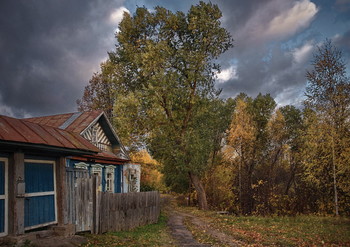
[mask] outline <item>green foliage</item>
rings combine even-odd
[[[178,12],[174,13],[162,7],[157,6],[153,12],[144,7],[138,7],[133,15],[126,13],[119,25],[119,30],[116,34],[117,42],[115,51],[109,53],[109,59],[101,67],[102,73],[94,76],[90,84],[85,90],[84,97],[79,103],[81,109],[105,106],[100,90],[111,95],[105,86],[112,84],[112,98],[107,105],[113,107],[113,121],[123,142],[134,151],[146,145],[152,156],[164,165],[165,180],[168,185],[180,191],[188,190],[182,185],[190,177],[196,189],[201,188],[200,179],[195,179],[204,173],[211,153],[215,153],[218,148],[219,137],[227,127],[221,120],[227,118],[223,115],[225,103],[217,98],[221,90],[215,90],[214,83],[216,73],[220,70],[220,66],[214,62],[220,55],[233,46],[231,36],[227,30],[222,27],[220,20],[223,15],[216,4],[201,2],[191,7],[188,13]],[[205,198],[203,190],[201,194]]]
[[[150,12],[144,7],[138,8],[133,16],[126,13],[119,26],[120,31],[116,35],[118,42],[115,52],[110,53],[110,60],[113,64],[123,67],[123,84],[126,91],[118,94],[114,110],[116,117],[115,122],[118,129],[124,129],[124,136],[138,137],[140,143],[146,143],[153,156],[164,165],[165,180],[167,184],[178,191],[184,191],[188,189],[187,182],[189,173],[200,175],[205,171],[209,155],[213,151],[215,136],[226,129],[217,123],[220,117],[223,101],[216,99],[219,92],[213,86],[215,71],[219,71],[219,66],[212,61],[232,46],[231,35],[220,24],[221,13],[217,6],[210,3],[200,2],[197,6],[192,6],[187,14],[180,12],[174,13],[161,7],[156,7],[154,12]],[[130,139],[130,144],[137,143],[134,139]]]
[[[235,99],[222,100],[218,98],[220,91],[214,88],[215,75],[221,68],[215,62],[219,56],[232,46],[232,37],[220,24],[221,13],[216,4],[200,2],[187,12],[173,12],[158,6],[152,13],[144,7],[138,7],[133,15],[125,13],[116,34],[117,42],[115,51],[109,53],[109,59],[101,65],[101,72],[94,75],[85,89],[83,97],[78,103],[80,110],[102,109],[107,112],[124,144],[133,152],[145,147],[160,164],[166,186],[177,192],[188,192],[193,184],[200,202],[206,200],[202,182],[204,181],[212,208],[225,209],[246,214],[265,214],[330,213],[335,209],[336,214],[349,214],[350,210],[350,82],[341,52],[328,40],[317,49],[312,62],[313,68],[306,73],[307,81],[305,107],[303,111],[293,106],[284,106],[277,110],[275,100],[268,94],[252,98],[241,92]],[[142,184],[143,190],[158,187],[148,182]],[[226,140],[230,149],[222,150],[222,140]]]

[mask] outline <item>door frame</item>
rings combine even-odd
[[[0,199],[4,199],[4,232],[0,233],[0,237],[4,237],[4,236],[8,235],[8,158],[6,158],[0,157],[0,161],[4,162],[4,196],[0,195]]]
[[[54,201],[55,211],[54,209],[55,216],[55,220],[51,222],[47,222],[42,224],[26,227],[24,228],[26,231],[29,230],[54,224],[58,223],[57,218],[57,198],[56,179],[56,162],[52,160],[43,160],[29,159],[25,159],[24,161],[24,165],[26,163],[31,163],[48,164],[52,164],[53,166],[53,175],[54,191],[52,192],[39,192],[29,193],[25,193],[25,198],[30,197],[45,196],[50,195],[54,195]]]

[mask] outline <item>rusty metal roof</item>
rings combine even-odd
[[[35,144],[77,150],[88,151],[94,154],[101,151],[93,145],[78,134],[76,133],[64,130],[49,126],[47,126],[21,119],[18,119],[0,115],[0,140],[11,142],[23,143],[30,144]]]
[[[96,111],[86,112],[80,112],[63,114],[55,115],[40,117],[28,118],[24,120],[36,123],[41,125],[45,125],[77,133],[80,133],[93,123],[98,118],[103,114],[103,111],[97,110]]]
[[[77,133],[75,134],[80,134],[90,126],[100,119],[104,112],[100,110],[94,110],[96,111],[84,112],[79,112],[63,114],[47,116],[30,118],[24,120],[43,125],[45,125],[72,132]],[[110,159],[127,161],[131,159],[129,158],[126,152],[122,152],[122,147],[118,154],[112,154],[114,153],[109,154],[100,151],[97,155],[102,159]],[[119,139],[114,131],[112,126],[108,127],[111,131],[110,137],[115,139],[118,145],[122,146]],[[107,123],[109,121],[106,119]]]

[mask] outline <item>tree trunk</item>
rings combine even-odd
[[[241,169],[242,188],[241,203],[241,211],[243,215],[251,215],[251,214],[253,210],[253,200],[252,181],[252,169],[249,169],[249,165],[245,164],[244,165]]]
[[[297,168],[297,162],[293,160],[294,161],[289,161],[290,165],[290,176],[286,186],[285,193],[285,195],[288,195],[289,193],[289,191],[294,181]]]
[[[194,187],[197,193],[197,196],[199,208],[201,210],[208,210],[208,207],[206,195],[204,188],[204,187],[198,176],[194,174],[191,172],[189,172],[189,176]]]
[[[335,213],[336,216],[339,216],[338,196],[337,189],[336,170],[335,151],[334,136],[332,132],[332,134],[332,157],[333,175],[333,179],[334,195]]]

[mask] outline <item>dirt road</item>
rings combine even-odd
[[[216,229],[203,219],[198,218],[198,217],[188,213],[180,212],[175,205],[175,201],[173,197],[168,196],[164,199],[163,207],[165,211],[169,218],[168,222],[168,226],[174,239],[175,239],[178,245],[182,247],[197,247],[220,246],[230,246],[228,247],[242,246],[245,244],[235,239],[231,236],[224,233]],[[194,228],[214,240],[215,244],[207,244],[199,243],[194,237],[192,233],[186,226],[185,221],[190,223]]]

